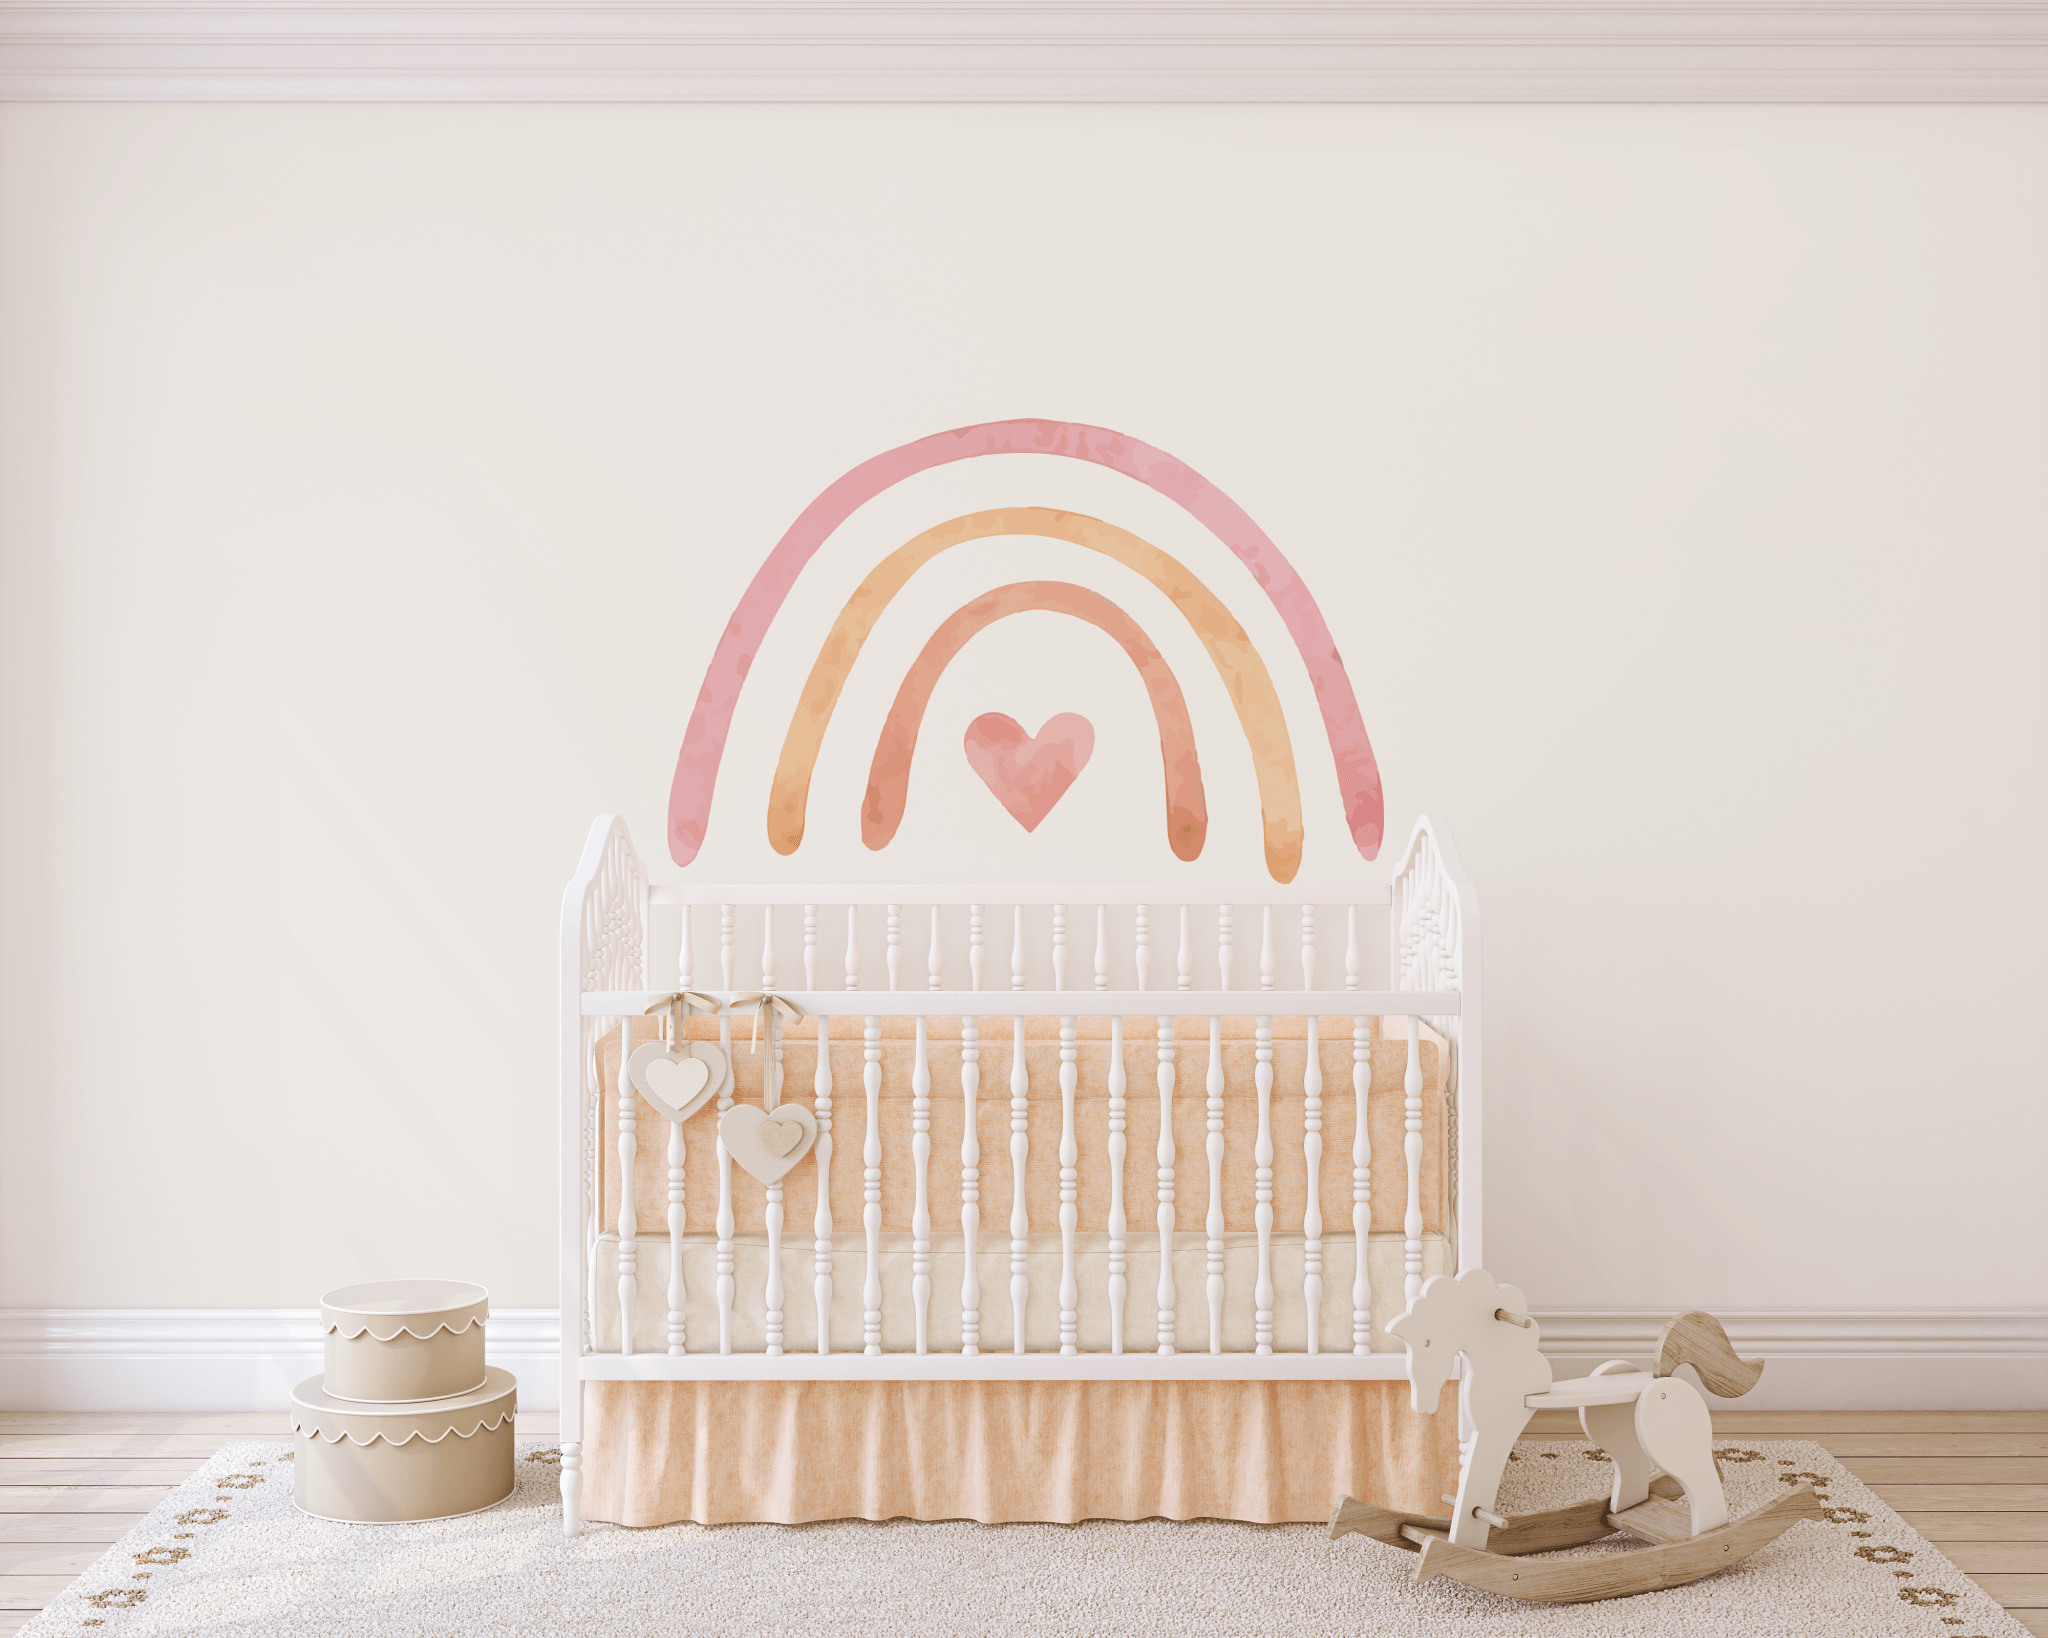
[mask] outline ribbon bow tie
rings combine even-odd
[[[757,1050],[762,1017],[778,1014],[790,1021],[805,1016],[802,1009],[782,995],[772,992],[759,992],[734,998],[729,1005],[734,1010],[752,1008],[754,1016],[750,1051]],[[681,990],[661,997],[644,1010],[649,1014],[668,1008],[676,1009],[678,1026],[684,1009],[717,1013],[724,1004],[710,994],[693,990]]]
[[[762,1019],[767,1016],[772,1024],[774,1015],[779,1014],[786,1019],[792,1020],[805,1016],[802,1009],[782,995],[772,992],[762,992],[751,995],[735,998],[731,1004],[734,1009],[750,1007],[754,1008],[754,1022],[749,1051],[756,1050]]]

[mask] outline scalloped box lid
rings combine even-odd
[[[444,1328],[459,1333],[488,1318],[488,1292],[474,1283],[442,1280],[395,1280],[352,1285],[329,1291],[322,1299],[321,1313],[323,1332],[338,1332],[350,1339],[367,1332],[377,1341],[388,1341],[404,1330],[424,1339]]]
[[[304,1433],[331,1443],[344,1438],[360,1446],[381,1439],[399,1446],[417,1437],[434,1444],[451,1434],[466,1439],[482,1428],[495,1428],[516,1411],[516,1378],[504,1368],[488,1366],[484,1385],[467,1393],[436,1399],[379,1403],[336,1399],[324,1391],[322,1376],[311,1377],[298,1384],[292,1392],[291,1426],[294,1433]]]

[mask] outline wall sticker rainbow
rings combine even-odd
[[[1064,422],[1019,420],[981,424],[917,440],[863,462],[825,489],[796,519],[754,576],[714,651],[679,754],[668,811],[671,857],[687,867],[703,846],[713,790],[741,688],[763,639],[801,571],[842,521],[866,501],[923,470],[982,455],[1042,454],[1089,461],[1134,478],[1181,506],[1232,551],[1265,590],[1295,643],[1316,693],[1353,842],[1368,861],[1376,856],[1384,833],[1382,782],[1347,673],[1316,602],[1279,549],[1235,503],[1185,464],[1148,444],[1104,428]],[[1217,595],[1176,559],[1129,532],[1083,515],[1032,506],[978,512],[940,523],[893,552],[867,576],[838,613],[805,683],[775,770],[766,818],[770,845],[786,856],[802,842],[812,773],[845,680],[875,622],[921,566],[952,546],[992,536],[1036,535],[1098,552],[1143,576],[1171,601],[1196,634],[1229,693],[1252,757],[1261,806],[1266,865],[1275,881],[1291,882],[1302,860],[1303,816],[1291,741],[1271,676],[1248,635]],[[1095,624],[1118,642],[1144,683],[1160,732],[1168,845],[1183,861],[1199,857],[1207,832],[1206,798],[1184,696],[1162,654],[1131,617],[1100,594],[1064,582],[1034,581],[1005,586],[973,600],[944,621],[909,668],[876,746],[862,813],[862,841],[873,850],[888,845],[902,819],[914,749],[926,704],[944,668],[974,635],[995,621],[1026,610],[1055,612]],[[1094,739],[1087,719],[1063,712],[1032,738],[1007,717],[990,712],[969,725],[964,749],[973,768],[1025,829],[1034,829],[1086,764]]]

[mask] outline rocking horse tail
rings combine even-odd
[[[1765,1367],[1764,1359],[1742,1360],[1737,1356],[1721,1323],[1710,1314],[1694,1311],[1679,1315],[1667,1323],[1659,1335],[1655,1377],[1670,1377],[1680,1365],[1691,1364],[1708,1390],[1721,1398],[1734,1398],[1755,1387]]]

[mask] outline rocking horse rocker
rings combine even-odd
[[[1331,1538],[1354,1532],[1420,1554],[1412,1579],[1418,1584],[1440,1575],[1495,1593],[1538,1602],[1578,1602],[1626,1596],[1687,1584],[1737,1564],[1803,1518],[1823,1518],[1811,1486],[1804,1484],[1731,1522],[1712,1448],[1711,1414],[1698,1392],[1672,1372],[1688,1363],[1717,1397],[1734,1397],[1755,1386],[1765,1362],[1739,1360],[1718,1321],[1699,1311],[1680,1315],[1663,1328],[1653,1371],[1610,1360],[1589,1376],[1555,1384],[1521,1293],[1475,1267],[1456,1277],[1434,1276],[1388,1330],[1406,1345],[1414,1410],[1432,1413],[1459,1354],[1467,1361],[1460,1402],[1470,1435],[1463,1443],[1460,1483],[1450,1519],[1402,1513],[1343,1498],[1331,1519]],[[1586,1436],[1613,1461],[1614,1479],[1610,1495],[1542,1512],[1503,1516],[1494,1511],[1498,1488],[1513,1445],[1538,1409],[1577,1409]],[[1625,1553],[1537,1561],[1522,1557],[1596,1541],[1620,1531],[1651,1544]]]

